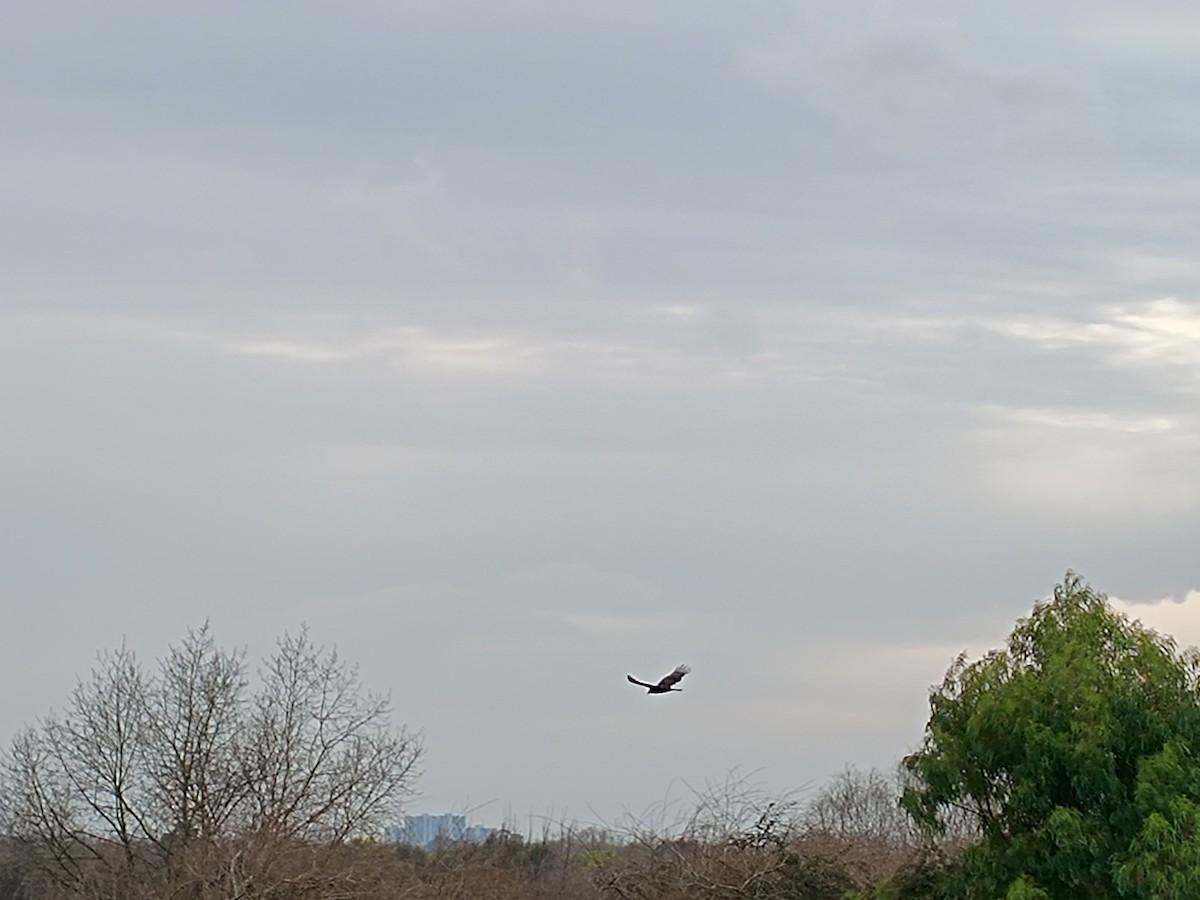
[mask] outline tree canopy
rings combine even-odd
[[[306,632],[284,636],[259,667],[253,690],[242,652],[219,649],[206,626],[190,633],[148,672],[129,648],[101,653],[89,677],[79,681],[64,707],[18,733],[0,763],[5,833],[23,852],[22,863],[43,891],[52,886],[68,895],[93,898],[153,896],[226,897],[266,891],[274,883],[301,884],[318,870],[311,862],[313,847],[336,847],[349,838],[372,835],[395,816],[399,801],[411,791],[422,749],[419,736],[392,726],[389,698],[364,690],[354,669],[310,641]]]
[[[954,870],[952,895],[967,898],[1189,898],[1200,896],[1200,767],[1194,754],[1200,747],[1200,667],[1195,650],[1179,651],[1174,642],[1119,613],[1079,577],[1070,572],[1062,584],[1014,628],[1005,646],[972,663],[960,655],[930,698],[931,712],[922,745],[903,762],[913,781],[904,793],[903,806],[925,827],[936,832],[954,817],[968,816],[981,839],[965,851]]]

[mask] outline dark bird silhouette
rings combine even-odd
[[[646,683],[635,678],[631,675],[627,675],[627,680],[632,683],[647,688],[649,694],[658,694],[673,691],[681,691],[681,688],[674,687],[684,676],[690,672],[690,668],[686,665],[680,664],[672,672],[664,677],[656,684]]]

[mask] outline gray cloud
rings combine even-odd
[[[4,634],[6,732],[63,698],[96,649],[125,639],[150,656],[207,616],[221,638],[262,652],[276,633],[307,620],[429,735],[428,809],[494,800],[493,810],[615,815],[741,765],[781,789],[824,777],[847,762],[887,764],[919,738],[927,686],[961,647],[986,648],[1071,565],[1120,597],[1185,596],[1195,585],[1198,331],[1196,135],[1188,51],[1200,19],[1181,3],[1152,14],[1106,3],[965,10],[953,4],[621,4],[582,11],[548,3],[207,5],[203,14],[132,1],[108,8],[57,2],[16,11],[0,40],[1,99],[11,135],[0,152],[0,384]],[[650,673],[686,660],[696,668],[684,694],[655,707],[624,691],[623,670]]]

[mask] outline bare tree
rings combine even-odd
[[[602,894],[624,900],[789,900],[799,897],[826,900],[842,897],[856,885],[839,860],[826,855],[825,848],[808,846],[798,820],[799,804],[793,793],[773,798],[734,770],[721,782],[708,784],[704,790],[695,790],[695,811],[665,827],[634,822],[621,849],[594,869],[593,880]]]
[[[176,844],[198,838],[208,840],[226,833],[247,793],[240,764],[240,745],[244,724],[246,680],[243,654],[237,651],[228,652],[218,649],[206,626],[190,632],[178,646],[171,647],[160,665],[155,690],[146,693],[147,738],[143,748],[143,762],[152,798],[150,806],[157,834],[168,835]]]
[[[3,765],[3,790],[8,802],[8,833],[25,840],[56,882],[67,884],[81,881],[86,873],[110,880],[126,878],[136,867],[149,835],[144,818],[146,780],[138,759],[146,735],[143,705],[148,685],[133,653],[124,646],[117,651],[101,653],[89,680],[78,682],[62,715],[51,714],[17,734]]]
[[[913,822],[899,805],[900,787],[896,778],[874,769],[865,772],[853,767],[848,768],[822,786],[806,806],[805,824],[809,829],[840,838],[863,841],[895,849],[906,849],[921,842],[921,835]]]
[[[334,651],[324,655],[302,634],[281,638],[276,653],[262,667],[262,688],[252,704],[249,720],[253,741],[246,748],[245,781],[249,794],[253,829],[277,837],[336,840],[371,831],[409,785],[418,756],[411,736],[388,729],[391,707],[387,697],[363,691],[356,671],[345,666]]]
[[[62,713],[52,713],[19,733],[0,763],[7,833],[24,849],[26,866],[45,885],[79,897],[133,897],[138,884],[147,896],[187,889],[189,895],[235,897],[274,882],[329,881],[329,872],[317,873],[314,852],[354,837],[374,835],[396,812],[415,779],[422,749],[419,736],[392,725],[388,698],[365,691],[355,670],[311,642],[307,632],[284,636],[261,666],[259,684],[251,691],[243,652],[218,649],[206,624],[169,650],[153,675],[146,674],[129,648],[101,653],[88,679],[79,681]]]

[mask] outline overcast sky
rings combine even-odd
[[[207,618],[220,642],[259,654],[303,622],[394,698],[399,720],[424,731],[428,755],[414,811],[480,808],[480,822],[532,815],[611,821],[739,769],[773,792],[820,782],[848,764],[890,766],[920,740],[931,685],[959,651],[991,648],[1070,568],[1189,643],[1199,635],[1200,575],[1200,9],[1192,2],[780,2],[492,0],[41,2],[12,8],[0,33],[0,429],[0,738],[61,702],[100,649],[126,640],[148,660]],[[682,661],[694,666],[681,694],[649,698],[623,680],[627,671],[654,680]]]

